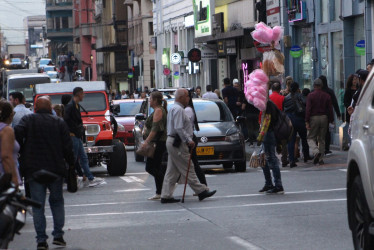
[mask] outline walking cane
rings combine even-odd
[[[184,203],[185,193],[187,184],[189,171],[191,163],[192,154],[193,148],[191,148],[190,151],[190,153],[188,165],[186,176],[184,188],[182,199],[182,201],[180,202]]]

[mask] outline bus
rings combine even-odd
[[[7,82],[5,87],[6,91],[5,90],[7,100],[9,100],[9,93],[16,92],[21,92],[25,97],[27,103],[33,103],[34,88],[35,84],[45,83],[49,83],[51,82],[50,77],[46,74],[35,73],[33,74],[17,74],[8,76]]]

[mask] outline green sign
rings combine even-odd
[[[290,54],[293,58],[298,58],[302,56],[302,48],[300,46],[296,45],[295,45],[291,47]]]
[[[198,37],[207,36],[212,34],[212,22],[211,17],[213,13],[214,15],[214,6],[211,10],[212,3],[211,0],[193,0],[194,23],[195,29],[195,35],[196,39]]]
[[[178,78],[179,80],[180,75],[178,71],[176,71],[175,73],[174,71],[173,78],[177,80]]]
[[[362,56],[366,54],[365,47],[365,40],[361,40],[357,42],[355,46],[355,50],[358,55]]]
[[[133,78],[133,73],[131,72],[128,73],[128,77],[129,79]]]

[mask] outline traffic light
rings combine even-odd
[[[260,0],[260,1],[256,3],[256,9],[258,10],[259,14],[258,18],[258,22],[265,22],[263,23],[267,24],[267,20],[266,5],[266,0]]]

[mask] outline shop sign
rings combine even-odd
[[[300,46],[296,45],[295,45],[291,47],[290,54],[293,58],[299,58],[302,54],[302,48]]]
[[[226,54],[229,55],[236,55],[236,49],[235,40],[229,40],[225,41],[226,45],[225,43],[226,47]]]
[[[169,68],[164,68],[163,73],[165,76],[169,76],[171,72]]]
[[[171,56],[171,63],[174,64],[179,64],[181,61],[181,55],[178,53],[173,53]]]
[[[267,24],[272,27],[281,25],[280,24],[280,7],[279,0],[267,0],[266,3],[266,4]]]
[[[365,50],[365,40],[361,40],[357,42],[355,46],[355,50],[357,54],[361,56],[365,55],[366,51]]]
[[[176,71],[175,73],[174,71],[173,78],[177,80],[178,78],[179,80],[180,75],[178,71]]]
[[[204,59],[216,59],[217,57],[217,51],[216,47],[212,48],[205,45],[204,44],[201,48],[201,58]]]
[[[170,48],[163,48],[162,61],[162,65],[168,67],[166,68],[170,68]]]
[[[212,0],[193,0],[194,23],[195,29],[195,38],[199,37],[208,36],[212,34],[212,16],[214,13],[214,1]]]
[[[219,41],[217,42],[218,50],[218,55],[220,56],[224,56],[225,54],[225,45],[223,41]]]

